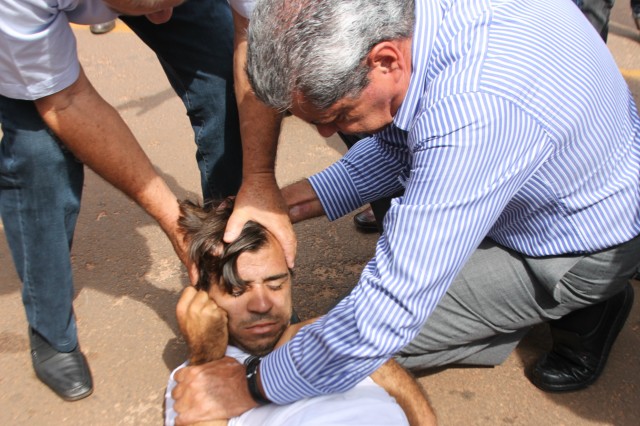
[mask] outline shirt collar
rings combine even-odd
[[[439,2],[433,1],[416,0],[415,5],[415,26],[412,40],[411,53],[412,71],[409,86],[405,97],[393,120],[393,124],[397,127],[405,131],[409,131],[419,108],[419,102],[423,95],[427,81],[426,82],[427,67],[441,19],[442,12],[439,7]]]

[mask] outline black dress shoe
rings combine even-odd
[[[29,327],[29,333],[33,366],[38,378],[64,400],[75,401],[89,396],[93,390],[92,377],[85,358],[77,346],[72,352],[67,353],[59,352],[55,349],[35,331]]]
[[[636,25],[637,29],[640,30],[640,5],[637,5],[632,8],[632,16]]]
[[[585,333],[580,333],[565,330],[552,326],[551,331],[553,339],[553,346],[552,351],[541,358],[534,367],[530,374],[530,379],[534,385],[545,391],[552,392],[559,392],[572,391],[583,389],[595,382],[602,372],[613,344],[625,322],[633,305],[634,293],[632,286],[628,283],[624,290],[603,303],[597,310],[601,316],[595,327]],[[584,308],[583,313],[588,316],[590,308]]]
[[[360,231],[365,233],[369,233],[378,232],[378,227],[376,219],[371,208],[367,208],[354,216],[354,221],[356,228]]]

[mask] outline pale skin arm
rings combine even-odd
[[[283,248],[289,267],[293,268],[296,252],[296,237],[287,213],[287,209],[278,187],[275,176],[275,165],[277,146],[282,120],[282,115],[259,101],[252,92],[245,70],[247,46],[246,31],[249,21],[233,10],[235,32],[234,41],[234,75],[235,91],[240,119],[240,127],[243,149],[243,182],[235,201],[234,211],[228,222],[224,239],[227,243],[236,240],[247,220],[254,220],[264,225],[277,239]]]
[[[44,121],[77,158],[103,178],[135,201],[150,215],[157,221],[170,240],[176,252],[189,271],[190,279],[194,280],[197,273],[195,266],[189,261],[183,236],[178,227],[179,208],[176,198],[164,181],[157,173],[132,133],[115,109],[99,95],[81,69],[78,79],[66,89],[35,101],[35,106]]]

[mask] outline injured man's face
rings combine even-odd
[[[229,343],[253,355],[262,356],[272,351],[285,330],[289,326],[292,310],[291,284],[292,278],[282,248],[272,235],[267,232],[267,244],[256,251],[246,251],[240,254],[237,260],[237,275],[247,285],[233,287],[231,293],[227,292],[223,285],[212,284],[208,294],[219,307],[227,311],[228,321]]]

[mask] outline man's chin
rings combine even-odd
[[[250,345],[244,345],[234,341],[234,346],[238,347],[243,351],[251,355],[256,356],[261,356],[259,357],[265,356],[271,352],[272,352],[275,346],[275,342],[271,342],[263,344],[258,343]]]
[[[235,346],[241,349],[248,354],[256,356],[264,356],[273,351],[284,330],[282,330],[277,333],[269,336],[265,336],[255,339],[251,339],[237,340],[230,337],[230,343]]]

